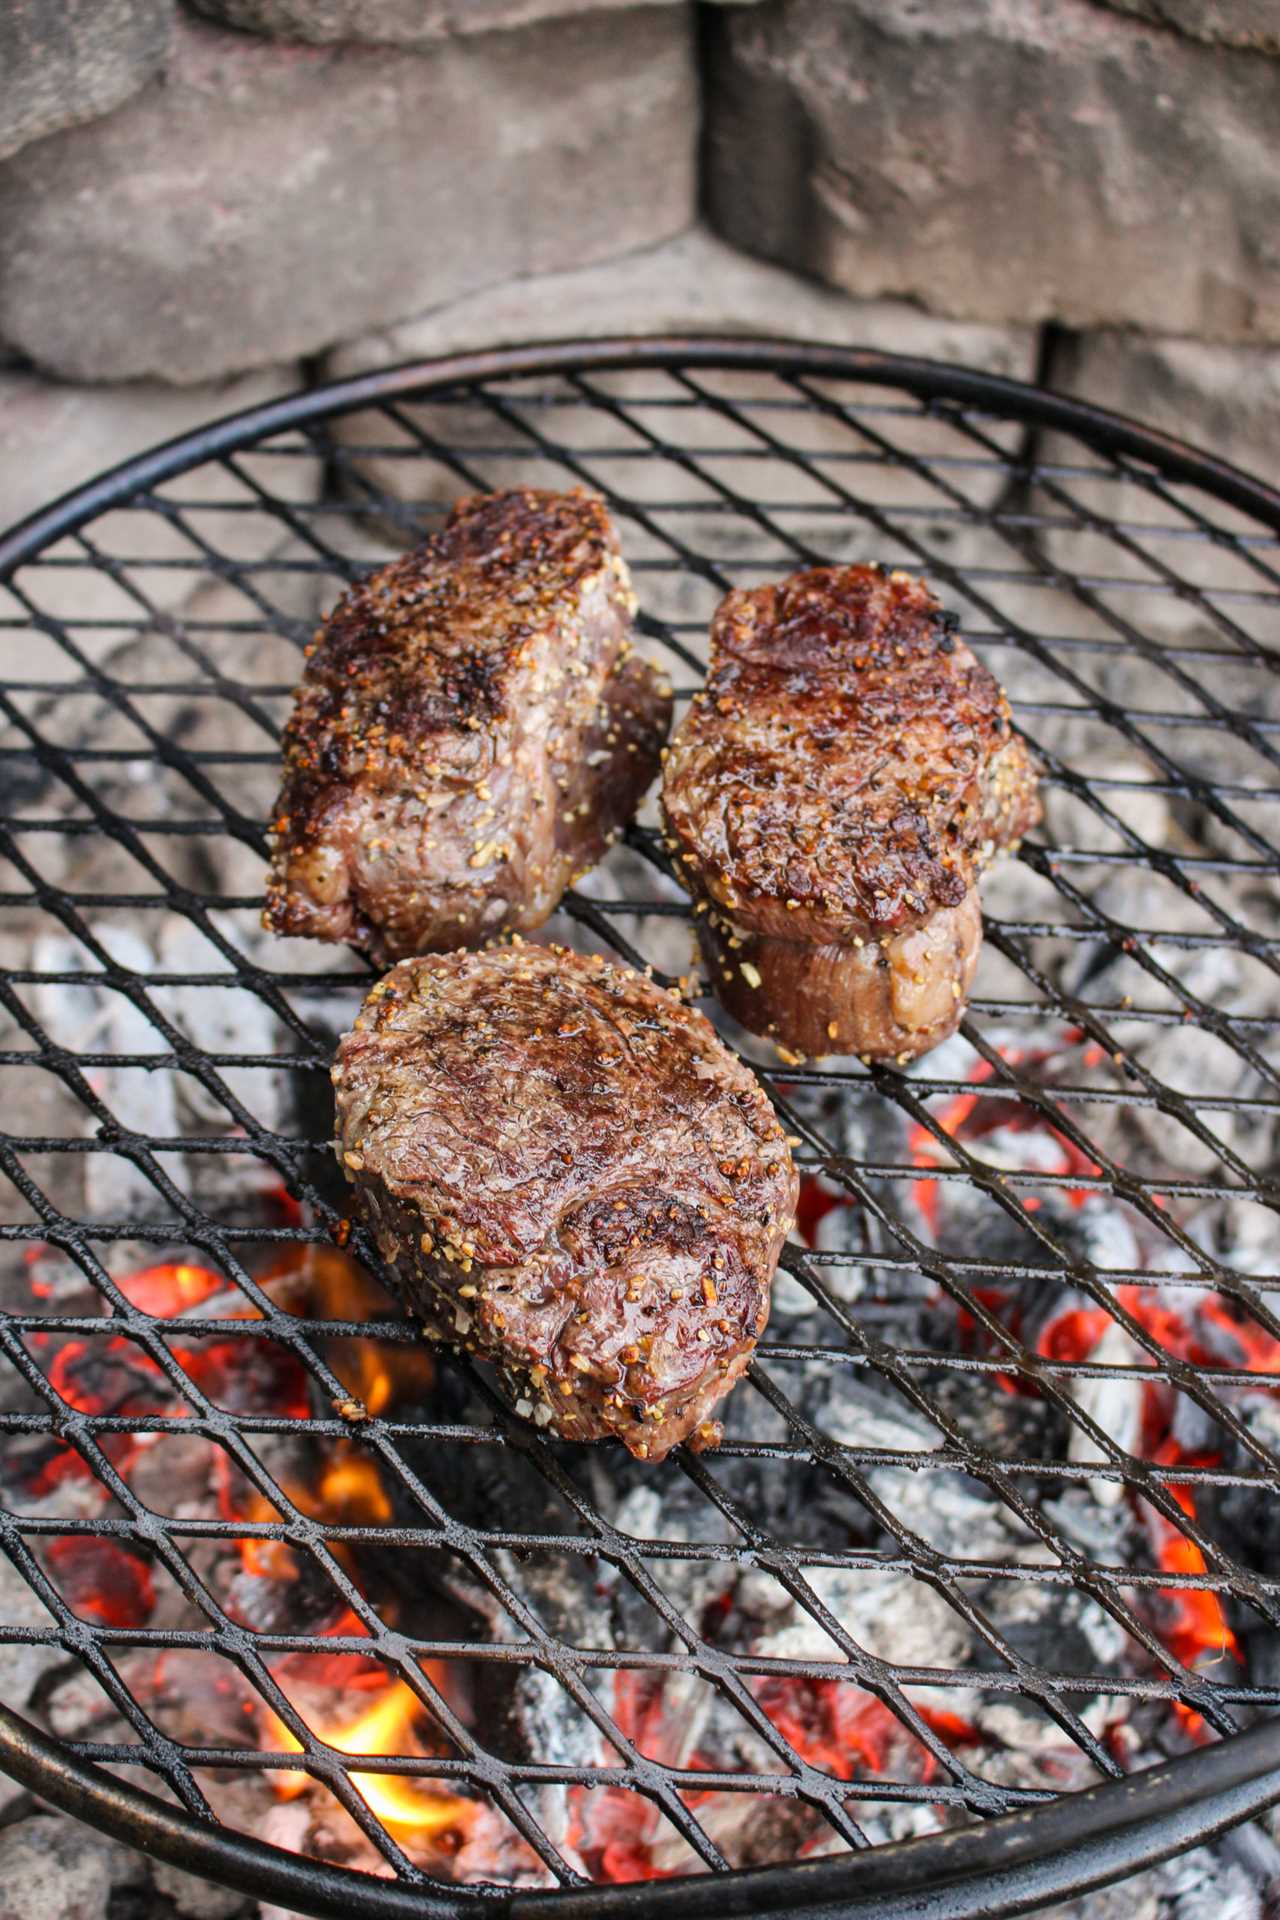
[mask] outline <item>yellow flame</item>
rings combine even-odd
[[[385,1825],[421,1834],[433,1834],[462,1824],[471,1817],[474,1803],[454,1795],[427,1790],[413,1777],[384,1773],[352,1772],[349,1777],[371,1810]],[[318,1738],[341,1752],[367,1756],[413,1749],[413,1757],[418,1757],[412,1726],[421,1709],[420,1701],[403,1681],[394,1682],[359,1718],[340,1728],[318,1729]],[[284,1798],[295,1798],[309,1784],[306,1773],[289,1769],[273,1775],[273,1788]],[[300,1750],[302,1744],[273,1714],[275,1735],[284,1751]]]
[[[336,1524],[388,1524],[392,1518],[392,1507],[376,1462],[366,1455],[358,1454],[339,1442],[330,1461],[326,1465],[319,1482],[317,1506],[320,1515]],[[317,1511],[316,1507],[306,1507],[307,1511]]]

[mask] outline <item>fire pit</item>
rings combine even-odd
[[[4,970],[0,1474],[0,1765],[39,1795],[184,1866],[300,1911],[340,1914],[1008,1913],[1167,1857],[1280,1799],[1280,1339],[1277,1204],[1280,494],[1160,436],[1037,390],[955,369],[836,348],[680,339],[515,350],[390,371],[243,414],[107,474],[1,541]],[[688,698],[718,596],[801,564],[873,558],[926,573],[1003,684],[1044,769],[1047,823],[986,882],[987,941],[972,1010],[957,1037],[908,1070],[784,1059],[730,1027],[798,1140],[805,1185],[769,1328],[718,1452],[644,1469],[617,1450],[572,1448],[522,1421],[483,1372],[427,1350],[398,1308],[331,1161],[328,1062],[371,977],[360,958],[266,937],[257,921],[280,724],[315,615],[350,578],[435,522],[460,491],[515,482],[597,487],[617,518],[641,598],[643,635]],[[547,930],[696,991],[688,917],[650,807]],[[318,502],[292,481],[320,461]]]

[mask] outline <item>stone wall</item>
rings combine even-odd
[[[1272,470],[1280,408],[1280,6],[1268,0],[649,0],[0,0],[0,524],[6,524],[101,466],[256,395],[409,354],[525,337],[688,326],[805,334],[966,360],[1024,377],[1047,362],[1050,381],[1195,436],[1245,464]]]

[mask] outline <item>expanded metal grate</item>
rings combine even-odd
[[[4,1488],[0,1642],[81,1674],[100,1711],[0,1725],[0,1759],[38,1791],[204,1871],[316,1912],[567,1908],[587,1882],[572,1796],[611,1787],[704,1870],[626,1896],[708,1913],[859,1899],[933,1885],[963,1870],[985,1912],[1058,1884],[998,1875],[1089,1836],[1095,1881],[1276,1797],[1279,1743],[1239,1731],[1280,1703],[1280,1572],[1265,1540],[1280,1514],[1275,1126],[1280,1113],[1280,494],[1158,435],[1010,381],[883,355],[752,342],[649,341],[513,351],[390,371],[260,409],[128,464],[0,542],[1,1115]],[[724,591],[808,564],[872,557],[925,573],[1004,686],[1043,767],[1048,822],[987,879],[986,949],[962,1037],[908,1070],[747,1054],[801,1144],[817,1244],[785,1251],[786,1295],[733,1406],[725,1448],[641,1473],[612,1452],[549,1442],[454,1358],[415,1403],[352,1421],[352,1356],[366,1320],[287,1308],[269,1270],[296,1247],[347,1243],[376,1276],[378,1254],[348,1222],[327,1147],[329,1058],[372,977],[358,956],[265,939],[255,925],[281,729],[303,644],[342,586],[477,487],[580,482],[607,497],[637,582],[643,633],[685,700],[698,684],[707,619]],[[688,966],[687,918],[650,808],[549,929],[675,980]],[[372,1658],[411,1689],[439,1736],[430,1756],[352,1756],[319,1735],[280,1680],[282,1660],[310,1653]],[[488,1803],[546,1893],[455,1887],[369,1805],[369,1779],[400,1772]],[[386,1882],[250,1840],[241,1785],[302,1770],[345,1809]],[[617,1675],[694,1677],[741,1727],[750,1765],[673,1759],[618,1713]],[[914,1757],[839,1770],[768,1706],[775,1682],[858,1687]],[[595,1758],[517,1748],[460,1703],[437,1663],[472,1675],[479,1699],[536,1671],[597,1743]],[[344,1619],[247,1625],[215,1573],[241,1540],[283,1544]],[[834,1570],[943,1611],[965,1653],[903,1660],[868,1647],[826,1597]],[[734,1879],[707,1805],[728,1795],[804,1810],[807,1849],[852,1853]],[[376,1463],[389,1511],[352,1521],[318,1511],[271,1464],[299,1436]],[[265,1711],[205,1742],[137,1682],[145,1657],[206,1661]],[[205,1440],[261,1502],[257,1518],[172,1501],[123,1462]],[[788,1655],[685,1598],[751,1568],[807,1628]],[[1072,1594],[1124,1651],[1108,1663],[1018,1632],[1010,1592]],[[998,1741],[949,1733],[979,1695],[1043,1724],[1061,1779],[992,1762]],[[255,1367],[303,1381],[309,1410],[233,1402],[192,1359],[209,1342],[250,1343]],[[144,1311],[130,1273],[186,1259],[237,1289],[243,1314]],[[166,1601],[136,1617],[85,1594],[82,1543],[110,1541]],[[1164,1773],[1127,1851],[1105,1851],[1130,1763],[1203,1743]],[[574,1593],[625,1590],[625,1644],[576,1640]],[[1008,1549],[935,1531],[929,1515],[957,1497],[996,1516]],[[905,1810],[949,1825],[1023,1811],[1018,1829],[969,1827],[958,1854],[891,1824]],[[73,1456],[82,1512],[32,1495],[25,1465]],[[1224,1623],[1216,1658],[1191,1657],[1182,1606]],[[883,1423],[861,1433],[831,1422],[825,1380]],[[108,1341],[124,1382],[115,1405],[83,1389]],[[376,1328],[386,1354],[414,1345],[414,1328],[388,1311]],[[1065,1827],[1057,1787],[1104,1783]],[[1160,1395],[1162,1453],[1148,1411],[1124,1383]],[[471,1592],[493,1610],[483,1631],[456,1596]],[[157,1383],[155,1407],[135,1407],[138,1370]],[[1081,1528],[1085,1500],[1119,1533]],[[836,1500],[844,1538],[812,1519]],[[400,1579],[369,1575],[392,1548]]]

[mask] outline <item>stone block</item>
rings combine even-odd
[[[324,44],[350,41],[424,48],[454,36],[520,27],[548,19],[564,19],[585,13],[621,11],[636,4],[636,0],[468,0],[460,7],[455,0],[190,0],[197,11],[228,26],[274,38]],[[755,4],[757,0],[721,0],[729,4]],[[673,0],[649,0],[649,4],[671,4]]]
[[[1105,3],[1208,43],[1245,47],[1274,54],[1280,53],[1280,15],[1273,0],[1104,0]]]
[[[148,608],[171,613],[220,570],[199,542],[225,561],[255,564],[283,542],[288,529],[253,509],[251,488],[221,465],[204,466],[159,486],[156,496],[180,507],[181,525],[150,506],[119,509],[102,516],[86,530],[97,551],[110,559],[129,562],[128,577],[145,598],[146,606],[91,561],[74,535],[47,550],[43,563],[20,570],[19,582],[39,611],[70,625],[74,639],[93,660],[100,660],[148,618]],[[98,473],[152,446],[234,411],[273,399],[303,384],[300,367],[286,366],[232,380],[179,390],[153,381],[106,388],[56,382],[29,370],[0,371],[0,527],[8,527]],[[320,461],[295,439],[291,451],[243,456],[243,470],[298,506],[318,497],[321,476]],[[0,662],[23,658],[31,671],[70,674],[73,663],[54,649],[34,668],[30,637],[0,626]]]
[[[173,18],[173,0],[23,0],[0,8],[0,160],[27,143],[112,111],[139,90],[164,62]]]
[[[119,380],[155,376],[186,384],[300,355],[499,280],[592,262],[671,235],[692,219],[697,118],[691,8],[676,5],[621,10],[443,42],[430,54],[345,45],[322,48],[273,43],[183,19],[164,76],[112,116],[28,147],[0,169],[0,335],[46,369],[72,380]]]
[[[1269,642],[1269,609],[1239,598],[1269,588],[1244,551],[1197,537],[1195,521],[1176,504],[1179,498],[1228,532],[1257,535],[1264,530],[1245,515],[1201,493],[1176,489],[1164,498],[1140,481],[1118,475],[1065,435],[1052,434],[1041,444],[1041,463],[1054,469],[1038,492],[1037,507],[1051,522],[1045,549],[1054,562],[1092,580],[1121,583],[1097,589],[1110,609],[1163,637],[1213,637],[1227,645],[1218,614]],[[1129,415],[1275,484],[1280,483],[1280,362],[1274,350],[1101,330],[1071,339],[1057,352],[1051,383],[1065,393]],[[1250,706],[1250,690],[1224,667],[1215,689]],[[1078,510],[1122,525],[1128,544],[1081,521]],[[1164,592],[1162,567],[1190,586],[1188,593]]]
[[[1128,325],[1235,341],[1280,340],[1280,177],[1274,164],[1280,68],[1249,51],[1212,47],[1084,0],[952,0],[784,0],[767,8],[710,17],[707,195],[712,222],[730,241],[810,271],[858,296],[912,295],[937,311],[989,321],[1058,319],[1077,326]]]

